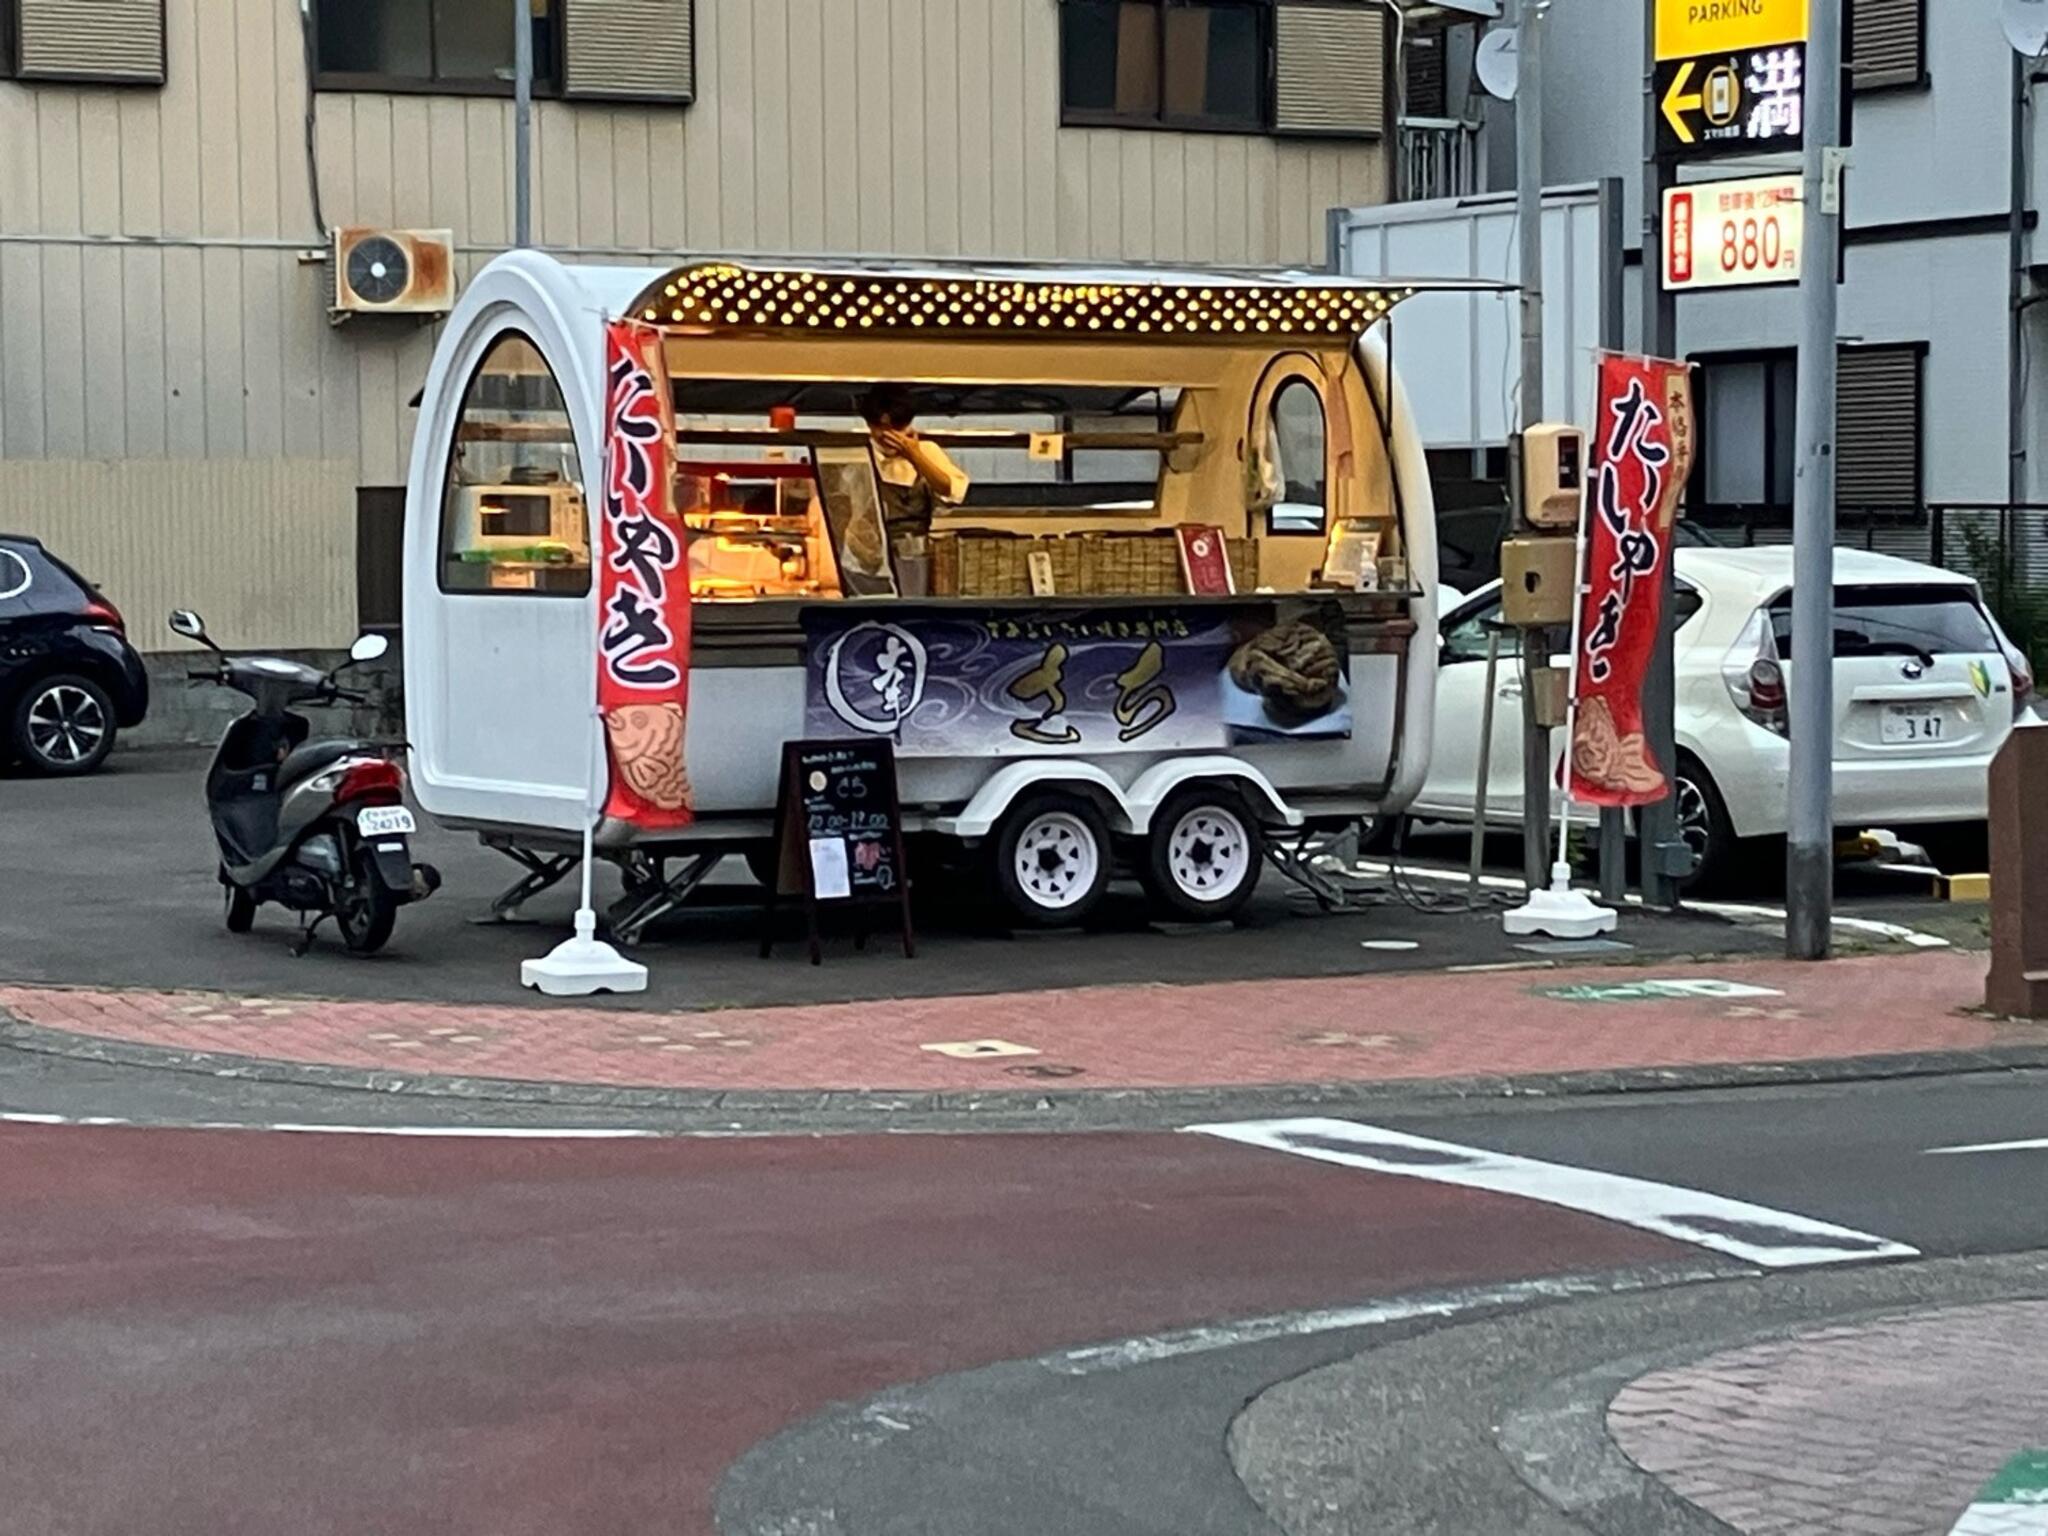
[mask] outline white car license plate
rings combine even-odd
[[[358,811],[358,827],[360,832],[367,837],[414,833],[417,829],[415,818],[409,809],[402,807],[370,807]]]
[[[1881,741],[1886,744],[1935,743],[1945,739],[1947,721],[1944,712],[1929,706],[1898,704],[1886,705],[1881,722]]]

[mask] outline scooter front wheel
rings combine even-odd
[[[359,843],[355,847],[339,897],[335,919],[347,949],[356,954],[369,954],[381,949],[391,936],[397,913],[397,903],[393,894],[385,885],[374,867],[374,856],[367,846]]]

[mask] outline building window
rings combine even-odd
[[[0,0],[0,78],[11,78],[16,72],[16,59],[15,55],[18,20],[15,0]]]
[[[500,93],[512,90],[515,40],[505,0],[316,0],[317,83],[321,88]],[[551,0],[532,0],[534,78],[537,90],[551,94],[560,84],[559,5]]]
[[[1924,346],[1910,344],[1858,346],[1841,349],[1838,362],[1836,438],[1837,506],[1846,510],[1893,511],[1918,510],[1922,500],[1923,382]]]
[[[1163,0],[1064,0],[1061,10],[1063,120],[1067,123],[1260,131],[1267,123],[1267,7],[1244,0],[1205,0],[1167,5]]]
[[[1703,523],[1789,529],[1795,497],[1797,354],[1792,351],[1703,359],[1695,377],[1701,451],[1687,495],[1694,513]],[[1845,514],[1915,511],[1922,505],[1923,379],[1925,348],[1918,344],[1843,347],[1838,355],[1836,438],[1836,505]]]
[[[590,589],[591,553],[578,456],[568,410],[557,381],[536,346],[525,337],[510,332],[495,343],[475,375],[462,404],[445,490],[441,537],[441,590],[506,595],[586,595]]]
[[[1447,54],[1448,30],[1442,23],[1420,23],[1411,26],[1406,40],[1403,61],[1403,116],[1441,119],[1449,117]]]
[[[1927,0],[1851,0],[1848,7],[1849,51],[1854,87],[1859,90],[1926,84],[1926,42]]]
[[[1695,376],[1701,452],[1689,491],[1692,508],[1707,521],[1781,520],[1789,515],[1793,499],[1797,372],[1795,351],[1704,359]]]

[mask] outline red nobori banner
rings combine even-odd
[[[606,371],[607,395],[599,569],[598,701],[612,766],[603,815],[651,829],[685,826],[692,818],[692,796],[683,758],[691,639],[691,615],[686,536],[672,498],[674,426],[657,330],[615,322],[607,327]]]
[[[1601,360],[1594,477],[1587,518],[1585,582],[1575,680],[1578,713],[1569,757],[1568,792],[1581,803],[1620,807],[1660,802],[1670,793],[1666,772],[1650,754],[1643,719],[1643,686],[1658,634],[1676,514],[1693,458],[1693,422],[1688,364],[1610,354]]]

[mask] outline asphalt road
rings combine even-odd
[[[448,883],[430,902],[402,911],[390,949],[366,961],[346,955],[332,938],[298,960],[286,951],[294,925],[288,914],[266,907],[252,935],[225,933],[210,834],[200,799],[201,753],[119,753],[103,773],[82,781],[0,780],[0,980],[257,991],[309,995],[487,1002],[519,1000],[518,966],[566,934],[575,899],[568,883],[531,902],[532,925],[475,926],[472,922],[519,871],[472,839],[426,828],[417,852],[442,868]],[[1235,925],[1153,924],[1136,889],[1115,889],[1090,932],[1013,933],[955,883],[923,883],[919,959],[905,963],[886,942],[856,955],[842,935],[824,967],[810,968],[790,944],[771,962],[758,960],[759,889],[739,870],[724,872],[642,952],[652,971],[649,991],[610,1003],[658,1009],[741,1006],[1035,989],[1050,985],[1254,979],[1528,960],[1500,930],[1498,890],[1488,891],[1484,910],[1455,910],[1464,887],[1438,878],[1407,881],[1408,901],[1382,886],[1367,911],[1327,917],[1307,908],[1272,874]],[[1778,953],[1781,941],[1769,916],[1737,923],[1705,913],[1665,918],[1631,913],[1622,936],[1645,954]],[[1896,878],[1844,870],[1845,912],[1976,939],[1979,909],[1955,909],[1908,897]],[[1435,836],[1416,843],[1438,871],[1463,864],[1461,839]],[[1365,939],[1413,942],[1410,950],[1360,951]],[[1495,841],[1496,875],[1517,858],[1511,843]],[[600,904],[617,894],[610,869],[600,871]]]
[[[1559,1287],[1606,1295],[1617,1328],[1666,1304],[1647,1286],[1706,1276],[1709,1291],[1768,1285],[1723,1252],[1560,1205],[1181,1134],[540,1141],[14,1125],[0,1132],[0,1427],[0,1524],[16,1532],[677,1532],[770,1534],[1263,1531],[1225,1453],[1232,1420],[1265,1387],[1374,1343],[1506,1312],[1553,1316]],[[1928,1156],[1929,1147],[2048,1136],[2041,1080],[2010,1076],[1418,1114],[1376,1123],[1432,1139],[1686,1185],[1971,1261],[2048,1246],[2042,1151]],[[1804,1288],[1808,1312],[1867,1304],[1869,1280]],[[1417,1432],[1470,1406],[1423,1382],[1411,1413]],[[1862,1263],[1836,1272],[1876,1277],[1917,1267]],[[1554,1373],[1598,1363],[1546,1356]],[[1458,1162],[1417,1156],[1416,1174]]]
[[[184,752],[116,755],[105,772],[82,781],[0,780],[0,979],[476,1002],[518,1001],[518,965],[566,936],[576,897],[569,881],[530,903],[534,925],[476,927],[472,922],[519,871],[473,839],[426,828],[416,852],[442,869],[448,883],[431,901],[402,911],[390,949],[368,961],[349,956],[330,938],[300,960],[286,952],[295,925],[289,914],[265,907],[252,935],[225,933],[210,834],[199,793],[205,758]],[[1056,985],[1306,976],[1524,959],[1500,929],[1497,893],[1484,911],[1419,911],[1385,891],[1370,911],[1330,917],[1301,911],[1275,875],[1236,925],[1152,924],[1135,887],[1114,890],[1090,932],[1012,933],[955,883],[924,882],[918,960],[908,963],[885,941],[857,955],[842,935],[823,967],[809,967],[793,943],[767,963],[758,958],[760,890],[739,869],[718,879],[641,953],[653,972],[648,992],[608,1002],[664,1010],[1036,989]],[[1632,918],[1628,937],[1646,953],[1774,952],[1779,944],[1767,927],[1743,927],[1713,916]],[[1361,939],[1413,939],[1415,950],[1361,955]],[[600,905],[617,894],[610,868],[600,870]],[[1443,886],[1423,886],[1423,900],[1443,902]]]

